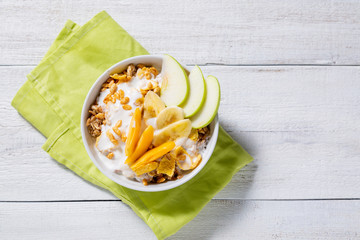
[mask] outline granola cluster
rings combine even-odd
[[[138,68],[137,72],[137,76],[139,79],[143,79],[145,77],[146,81],[147,79],[148,81],[145,88],[140,89],[141,94],[144,96],[146,95],[148,91],[153,91],[157,94],[160,95],[160,91],[161,89],[157,82],[155,81],[151,81],[151,78],[154,77],[154,78],[159,74],[157,69],[154,67],[147,67],[141,64],[138,64],[137,67]]]
[[[166,181],[171,181],[175,180],[180,179],[184,176],[184,172],[180,169],[179,168],[175,168],[174,173],[172,176],[166,175],[168,174],[159,173],[155,170],[147,174],[151,177],[148,179],[143,179],[142,181],[143,185],[147,186],[148,185],[152,183],[162,183]]]
[[[198,134],[197,145],[200,146],[206,146],[206,144],[209,138],[210,134],[210,130],[209,126],[206,126],[206,127],[199,129],[198,130]]]
[[[93,105],[92,105],[90,111],[89,109],[90,116],[87,120],[86,125],[91,136],[95,138],[101,135],[101,124],[102,126],[105,122],[105,114],[100,106],[99,106],[95,104]]]
[[[102,85],[102,87],[101,91],[105,91],[107,88],[110,91],[108,95],[103,100],[106,105],[109,102],[115,103],[117,101],[115,100],[120,100],[121,105],[122,103],[122,108],[125,110],[130,110],[133,108],[129,105],[128,104],[130,100],[129,97],[125,96],[124,90],[120,89],[118,91],[118,85],[121,83],[130,81],[135,74],[136,68],[135,70],[135,65],[131,64],[127,67],[127,70],[124,70],[121,74],[117,73],[110,75],[109,79]]]
[[[112,74],[102,86],[102,87],[101,91],[105,91],[106,89],[110,88],[115,84],[117,85],[121,83],[130,81],[132,78],[136,73],[136,67],[132,64],[130,64],[123,72],[119,73]]]

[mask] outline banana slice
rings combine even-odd
[[[183,137],[188,137],[190,133],[192,128],[191,125],[191,121],[188,119],[183,119],[185,120],[180,120],[169,125],[159,130],[158,130],[154,133],[153,144],[154,146],[158,146],[165,142],[177,140],[175,139]]]
[[[158,95],[152,91],[148,91],[144,99],[144,118],[147,119],[155,117],[164,109],[165,109],[165,105],[164,103]]]
[[[156,124],[158,129],[161,129],[168,125],[177,121],[185,119],[184,118],[184,112],[182,108],[174,106],[170,107],[168,107],[163,110],[159,113],[157,117]]]
[[[198,154],[197,156],[190,158],[190,156],[186,156],[186,159],[184,160],[177,160],[177,166],[181,169],[186,171],[188,170],[192,170],[196,168],[201,162],[202,161],[202,157],[201,154]]]

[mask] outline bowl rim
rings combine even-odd
[[[99,170],[103,174],[110,179],[116,183],[124,187],[135,190],[145,192],[158,192],[167,190],[175,188],[187,182],[195,177],[205,166],[212,155],[216,145],[218,137],[219,126],[218,117],[217,113],[213,121],[209,124],[214,124],[214,126],[211,138],[214,138],[215,143],[210,146],[208,144],[205,152],[208,152],[208,158],[206,159],[203,158],[199,166],[186,175],[192,175],[187,178],[182,178],[177,180],[171,181],[171,184],[164,185],[158,184],[156,188],[149,188],[141,183],[138,185],[131,185],[124,181],[119,182],[119,180],[111,175],[97,162],[96,157],[92,153],[89,145],[86,139],[87,128],[85,123],[88,116],[88,106],[90,99],[91,101],[90,106],[94,99],[92,97],[94,91],[99,82],[104,82],[105,76],[107,80],[110,73],[115,69],[122,65],[126,66],[134,62],[144,59],[150,60],[155,59],[162,60],[164,56],[158,55],[140,55],[125,59],[116,63],[102,73],[93,84],[88,92],[84,101],[81,113],[81,133],[84,146],[88,155],[94,164]],[[189,71],[189,69],[181,63],[180,63],[183,68],[187,71]],[[127,180],[131,181],[136,182],[136,181],[129,179]],[[98,93],[94,96],[98,97]]]

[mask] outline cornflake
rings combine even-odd
[[[175,167],[175,159],[171,157],[169,158],[166,156],[164,156],[161,160],[157,169],[157,173],[160,173],[165,174],[170,177],[172,177],[174,173]]]

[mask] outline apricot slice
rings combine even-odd
[[[150,162],[154,161],[159,158],[163,156],[167,153],[171,151],[175,146],[175,143],[172,141],[168,142],[167,142],[159,146],[148,151],[137,160],[136,161],[131,167],[132,170],[136,171],[136,169]]]
[[[125,164],[127,164],[131,165],[136,160],[144,154],[150,145],[153,139],[154,129],[150,124],[144,131],[141,136],[137,144],[134,152],[131,156],[126,159]]]
[[[139,108],[136,108],[134,114],[131,119],[129,128],[128,135],[125,145],[125,155],[127,156],[131,156],[134,152],[135,148],[140,136],[141,124],[141,112]]]

